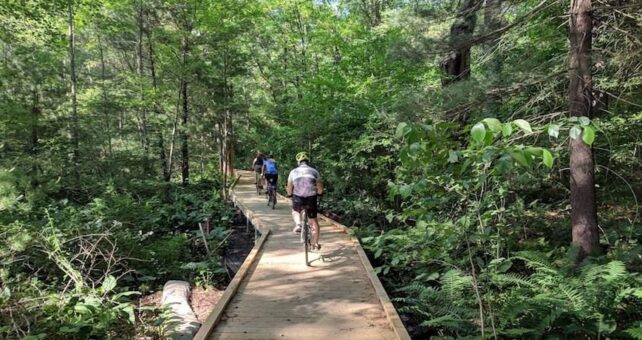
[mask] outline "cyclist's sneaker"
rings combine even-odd
[[[317,243],[317,244],[312,245],[312,249],[320,250],[321,249],[321,245]]]
[[[294,229],[293,228],[293,232],[297,233],[301,232],[301,229],[302,231],[301,225],[296,225]]]

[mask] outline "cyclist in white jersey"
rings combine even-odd
[[[295,224],[294,232],[301,232],[301,217],[300,212],[304,209],[306,209],[312,231],[311,241],[313,249],[320,249],[319,239],[320,235],[320,230],[317,218],[317,197],[323,194],[324,188],[319,172],[315,169],[308,165],[309,158],[306,152],[300,152],[295,156],[299,166],[291,171],[288,178],[286,189],[288,196],[292,196],[292,214]]]

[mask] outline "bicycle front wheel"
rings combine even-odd
[[[304,243],[305,261],[306,266],[309,266],[309,262],[308,255],[310,248],[309,228],[307,225],[304,229],[305,231]]]

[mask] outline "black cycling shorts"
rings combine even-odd
[[[269,184],[270,185],[275,187],[277,186],[278,178],[278,174],[267,174],[267,173],[263,175],[267,180]]]
[[[298,196],[294,195],[292,198],[292,209],[300,213],[304,209],[306,209],[308,218],[317,218],[317,196],[303,197]]]

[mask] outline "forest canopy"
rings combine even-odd
[[[642,228],[638,201],[642,191],[642,1],[638,0],[39,0],[3,0],[0,7],[0,338],[90,338],[164,336],[162,310],[140,308],[139,296],[158,290],[167,279],[184,279],[195,285],[223,287],[228,280],[219,251],[224,248],[232,219],[227,194],[236,169],[248,169],[257,150],[275,155],[282,179],[295,165],[295,153],[306,150],[326,183],[323,211],[349,225],[364,247],[413,338],[437,336],[455,338],[642,338]],[[207,220],[215,226],[207,235],[198,234],[198,223]],[[205,255],[203,240],[219,253]]]

